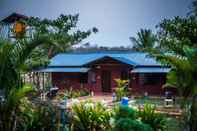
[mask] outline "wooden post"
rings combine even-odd
[[[44,82],[45,84],[44,80],[45,76],[44,78],[45,73],[43,72],[42,85],[43,91],[44,89]]]

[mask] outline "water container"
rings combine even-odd
[[[129,100],[128,97],[123,97],[121,100],[121,105],[125,106],[129,106],[128,105]]]

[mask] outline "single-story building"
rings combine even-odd
[[[53,86],[56,86],[61,89],[68,88],[72,87],[74,89],[81,88],[81,87],[90,89],[96,93],[110,93],[116,88],[116,84],[115,79],[122,79],[129,80],[129,84],[128,86],[133,92],[138,93],[142,93],[147,92],[150,94],[163,94],[162,86],[166,81],[166,75],[170,70],[170,68],[161,64],[151,57],[146,53],[138,52],[108,51],[103,52],[81,53],[67,53],[59,54],[52,58],[51,62],[47,68],[40,69],[39,72],[46,72],[51,73],[52,81]]]

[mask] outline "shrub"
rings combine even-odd
[[[116,99],[118,101],[120,101],[122,97],[127,96],[127,91],[126,87],[128,83],[128,80],[125,80],[115,79],[115,81],[117,85],[116,89],[115,87]]]
[[[166,127],[166,122],[165,118],[162,114],[158,113],[155,112],[155,106],[150,104],[146,104],[145,103],[144,108],[143,110],[139,110],[138,113],[138,115],[143,123],[145,123],[151,126],[154,130],[155,131],[163,131],[165,130],[167,126]]]
[[[80,95],[82,96],[86,96],[90,95],[90,91],[89,90],[85,88],[86,89],[80,89]]]
[[[60,100],[65,98],[65,97],[69,99],[71,98],[75,98],[83,96],[88,96],[90,94],[88,90],[86,89],[73,90],[71,87],[70,89],[66,89],[57,93],[57,96],[54,98]]]
[[[73,121],[73,125],[74,131],[91,131],[95,130],[97,131],[102,130],[104,131],[110,129],[110,125],[109,122],[112,115],[112,112],[106,108],[106,106],[101,103],[94,103],[90,101],[86,101],[78,104],[74,104],[72,108],[73,110],[74,116]]]
[[[116,113],[115,118],[115,124],[113,130],[114,131],[152,131],[152,129],[149,125],[145,124],[139,120],[137,118],[137,112],[133,109],[126,106],[120,106]]]
[[[34,89],[30,86],[27,86],[25,85],[21,88],[14,88],[10,90],[8,95],[6,96],[4,101],[0,102],[0,130],[16,130],[19,128],[21,128],[21,126],[27,119],[27,121],[32,117],[30,116],[26,116],[28,115],[24,113],[26,112],[30,112],[32,111],[31,108],[29,108],[31,105],[30,101],[27,98],[28,94],[32,92],[33,90]]]
[[[28,116],[29,118],[28,120],[24,121],[24,123],[20,126],[22,127],[21,130],[30,131],[49,131],[58,129],[58,126],[56,126],[57,122],[57,121],[59,118],[59,114],[57,108],[48,103],[44,102],[45,103],[38,103],[35,105],[30,107],[31,109],[31,111],[27,110],[28,109],[27,107],[25,111],[24,109],[23,115]]]

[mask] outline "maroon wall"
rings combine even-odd
[[[160,78],[154,81],[156,82],[153,84],[141,84],[140,81],[139,74],[132,74],[130,87],[132,88],[132,92],[134,92],[138,94],[144,94],[144,92],[148,92],[148,94],[157,95],[164,95],[164,90],[162,89],[162,85],[165,84],[166,80],[166,75],[164,74],[156,74],[161,76],[160,77]]]
[[[91,70],[93,72],[95,72],[96,76],[96,81],[97,82],[93,83],[88,80],[88,83],[80,83],[80,73],[52,73],[52,83],[58,87],[62,89],[71,87],[74,89],[78,89],[82,87],[83,88],[87,88],[94,91],[96,93],[100,93],[102,92],[101,77],[101,73],[103,70],[107,70],[111,71],[111,88],[112,92],[116,86],[116,82],[113,80],[118,79],[122,78],[121,77],[121,73],[122,69],[125,69],[125,66],[124,68],[120,66],[112,66],[114,67],[108,66],[100,66],[100,68]],[[162,76],[160,80],[154,84],[143,84],[145,85],[140,84],[139,75],[140,74],[131,74],[130,83],[129,87],[132,88],[132,92],[141,95],[145,93],[143,92],[148,92],[148,94],[156,95],[164,95],[164,90],[162,89],[162,85],[165,84],[166,78],[165,76],[161,74]]]
[[[96,73],[96,82],[97,80],[95,87],[96,87],[98,91],[102,91],[101,78],[101,76],[102,72],[106,70],[111,72],[111,90],[113,91],[116,86],[117,86],[115,80],[116,79],[120,79],[121,77],[121,73],[123,70],[127,70],[129,74],[129,67],[124,65],[118,65],[114,66],[108,65],[100,65],[100,68],[98,69],[94,69],[94,70]]]
[[[72,89],[88,88],[93,87],[91,86],[94,86],[89,83],[81,83],[80,80],[80,73],[52,73],[52,80],[53,86],[56,86],[61,89],[67,89],[74,88]]]
[[[152,79],[154,80],[154,84],[141,84],[140,81],[139,74],[130,74],[130,72],[132,69],[132,67],[112,59],[107,58],[95,62],[90,65],[91,69],[88,74],[89,78],[87,83],[80,83],[80,78],[81,74],[79,73],[52,73],[52,83],[61,89],[68,88],[72,87],[73,89],[86,88],[87,88],[94,91],[96,93],[101,93],[102,91],[101,77],[103,71],[110,71],[111,73],[111,91],[113,91],[116,87],[116,82],[113,80],[118,79],[122,78],[121,77],[121,72],[123,71],[127,71],[130,76],[130,82],[129,87],[132,88],[132,92],[135,93],[137,93],[141,95],[145,93],[143,92],[148,92],[148,94],[155,94],[160,95],[164,94],[164,91],[162,89],[162,85],[165,84],[166,78],[165,74],[157,74],[157,78],[159,75],[159,79]],[[91,82],[90,79],[90,72],[94,72],[95,74],[95,82]]]
[[[124,65],[113,65],[115,66],[109,65],[99,65],[99,68],[94,68],[90,71],[95,73],[96,82],[94,83],[93,83],[89,80],[88,79],[88,83],[80,83],[80,73],[52,73],[52,80],[53,86],[57,85],[56,86],[62,89],[67,88],[73,87],[71,88],[75,89],[79,89],[81,87],[90,89],[97,93],[102,92],[101,77],[102,71],[104,71],[106,70],[111,72],[111,90],[113,91],[116,86],[115,78],[116,79],[120,79],[121,77],[121,73],[123,70],[127,70],[129,74],[129,67]]]

